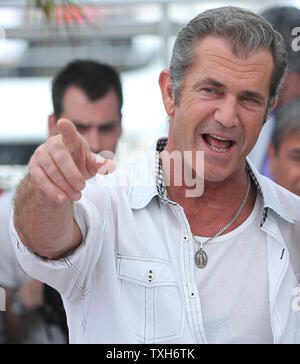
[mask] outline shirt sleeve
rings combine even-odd
[[[19,261],[23,268],[30,276],[55,288],[63,297],[69,301],[75,301],[81,298],[89,289],[92,283],[92,279],[94,268],[100,256],[103,243],[103,238],[110,208],[110,196],[107,189],[95,177],[88,181],[82,199],[74,204],[74,217],[81,231],[83,238],[81,245],[70,255],[58,260],[51,260],[43,258],[28,250],[22,243],[15,229],[12,216],[10,222],[10,235]]]
[[[5,288],[16,289],[23,285],[30,279],[21,267],[18,261],[14,250],[12,245],[10,241],[9,230],[9,218],[11,213],[12,207],[13,195],[14,195],[13,191],[9,191],[4,193],[0,198],[0,253],[0,286]]]

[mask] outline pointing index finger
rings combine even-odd
[[[74,146],[76,147],[79,144],[81,144],[81,140],[79,137],[79,135],[75,126],[70,120],[66,119],[60,119],[57,123],[57,127],[62,137],[64,143],[67,147]]]

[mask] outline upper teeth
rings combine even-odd
[[[226,141],[231,141],[229,139],[223,138],[219,136],[211,134],[209,134],[209,136],[219,140]]]

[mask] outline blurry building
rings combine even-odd
[[[160,70],[168,66],[174,37],[184,24],[198,13],[208,8],[229,5],[226,1],[173,0],[78,0],[73,2],[80,6],[64,7],[58,4],[63,3],[57,0],[57,8],[48,19],[41,10],[28,5],[36,1],[18,0],[0,0],[0,7],[0,145],[0,189],[13,187],[26,170],[26,165],[34,149],[47,138],[47,116],[52,112],[50,92],[51,79],[57,70],[73,59],[88,58],[113,65],[121,72],[124,93],[123,120],[123,135],[120,142],[126,142],[128,152],[141,149],[145,150],[156,137],[167,134],[168,125],[167,118],[161,99],[158,80]],[[281,2],[276,0],[232,0],[231,4],[248,8],[254,11],[261,12],[266,8]],[[291,5],[297,5],[297,1],[290,0]]]

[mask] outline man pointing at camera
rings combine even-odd
[[[275,106],[280,86],[286,71],[286,54],[281,36],[263,18],[243,9],[227,7],[204,12],[191,21],[179,34],[175,42],[170,69],[161,72],[159,82],[166,111],[170,119],[169,136],[157,141],[144,157],[126,168],[126,184],[118,182],[125,172],[120,168],[106,177],[114,168],[112,161],[101,159],[89,149],[70,121],[61,119],[57,126],[61,134],[50,139],[36,151],[30,162],[29,173],[20,184],[16,196],[14,218],[11,224],[11,237],[22,265],[31,275],[55,287],[62,295],[67,313],[71,343],[270,343],[299,342],[299,314],[291,309],[292,295],[300,269],[299,239],[300,199],[259,174],[246,158],[255,144],[268,114]],[[189,194],[202,180],[203,194]],[[185,177],[189,168],[194,179],[194,186],[187,182]]]

